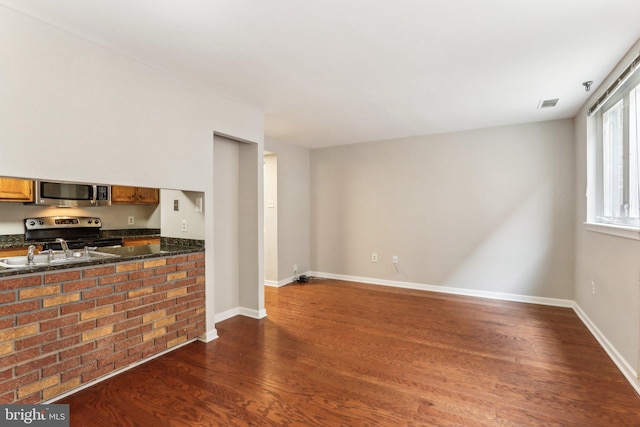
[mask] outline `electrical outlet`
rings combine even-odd
[[[397,264],[399,261],[399,260],[398,256],[393,256],[392,260],[393,264]]]
[[[371,261],[375,263],[376,262],[378,262],[378,257],[377,253],[372,253],[371,260]]]
[[[182,220],[181,225],[181,231],[183,232],[187,232],[187,220]]]
[[[128,225],[133,225],[135,221],[135,220],[134,216],[128,216]]]

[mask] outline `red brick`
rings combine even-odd
[[[71,369],[78,367],[80,364],[80,358],[79,356],[71,358],[47,367],[42,369],[42,377],[46,378],[47,377],[59,374],[63,372],[69,371]]]
[[[1,372],[0,373],[0,383],[1,383],[10,379],[13,378],[13,368],[8,368]],[[18,375],[22,375],[22,372],[21,374]],[[27,372],[29,371],[24,371]]]
[[[205,290],[205,285],[203,284],[194,284],[196,285],[192,285],[188,286],[188,292],[191,293],[200,292],[204,292]]]
[[[126,357],[127,356],[126,351],[127,350],[122,350],[120,351],[112,354],[104,358],[97,361],[98,368],[100,368],[108,365],[112,365],[117,361]]]
[[[26,405],[27,404],[35,404],[39,403],[42,399],[41,395],[41,391],[38,391],[24,398],[15,400],[13,403],[16,404]]]
[[[120,273],[122,274],[117,274],[106,276],[102,276],[98,278],[99,284],[100,285],[106,285],[125,282],[128,281],[128,273]]]
[[[140,271],[132,272],[129,275],[130,280],[144,279],[145,278],[153,276],[153,270],[144,270]]]
[[[34,358],[40,356],[40,349],[34,347],[27,350],[12,353],[4,357],[0,358],[0,366],[11,366]]]
[[[136,299],[123,302],[122,303],[114,304],[114,312],[124,311],[132,309],[141,305],[141,300],[140,298],[136,298]]]
[[[125,320],[126,318],[126,313],[124,312],[120,312],[114,314],[102,317],[96,319],[96,326],[99,327],[111,324],[115,324]]]
[[[155,303],[161,301],[165,299],[165,294],[163,293],[156,293],[158,294],[154,294],[146,296],[142,298],[142,305],[145,305]]]
[[[134,280],[123,283],[122,283],[115,285],[115,292],[121,292],[128,291],[134,289],[141,288],[143,283],[142,280]]]
[[[174,299],[170,299],[172,300],[168,300],[155,304],[154,305],[154,310],[159,310],[164,308],[168,308],[176,305],[176,300]]]
[[[61,373],[60,378],[61,382],[66,382],[72,379],[79,377],[92,371],[96,369],[97,364],[95,362],[88,365],[81,365],[74,369],[69,370],[65,372]]]
[[[141,324],[142,324],[142,318],[140,317],[128,320],[124,322],[120,323],[114,325],[114,332],[117,332],[130,329]]]
[[[15,398],[15,394],[13,390],[9,392],[4,394],[0,394],[0,404],[9,404],[14,402]]]
[[[58,308],[51,308],[49,309],[41,310],[24,314],[17,316],[17,323],[20,325],[24,325],[29,323],[33,323],[45,320],[55,318],[58,314]]]
[[[122,350],[125,350],[130,347],[134,345],[142,342],[142,334],[129,338],[121,342],[117,343],[114,344],[114,351],[118,352]]]
[[[153,348],[154,345],[152,340],[150,340],[137,345],[131,347],[127,349],[128,355],[131,355],[137,353],[141,353],[146,350]]]
[[[93,342],[88,342],[88,343],[62,351],[59,354],[59,359],[62,361],[76,357],[87,352],[92,351],[96,348]]]
[[[135,328],[129,329],[125,332],[127,333],[127,338],[130,338],[137,335],[140,335],[153,329],[151,324],[145,324]]]
[[[155,275],[157,276],[175,272],[176,270],[176,265],[168,265],[164,266],[158,267],[155,270]]]
[[[187,255],[180,255],[182,256],[171,257],[167,259],[167,264],[178,264],[187,262],[188,258]]]
[[[19,365],[15,366],[15,375],[20,376],[27,373],[31,371],[36,371],[47,366],[51,365],[57,361],[57,354],[53,354]]]
[[[204,252],[200,252],[198,253],[189,254],[188,256],[188,260],[191,261],[204,260]]]
[[[15,317],[12,317],[1,320],[0,321],[0,329],[2,330],[12,328],[16,326],[16,324]],[[32,322],[28,322],[26,323],[30,323]]]
[[[22,288],[38,286],[42,284],[42,276],[39,275],[35,276],[21,276],[17,278],[0,280],[0,289],[7,291],[8,290],[13,290]]]
[[[113,352],[113,347],[104,347],[100,349],[89,353],[81,354],[81,364],[86,365],[98,360],[98,359],[102,359],[112,354]]]
[[[63,286],[63,291],[66,292],[76,291],[78,290],[92,288],[97,286],[97,279],[87,279],[89,280],[84,280],[66,283]]]
[[[67,271],[51,273],[44,275],[44,282],[45,284],[65,282],[68,281],[77,280],[81,278],[81,271],[77,270],[78,271]]]
[[[120,294],[116,295],[111,295],[107,297],[99,298],[96,301],[97,306],[102,306],[106,305],[115,304],[124,301],[126,298],[126,294]],[[116,307],[114,305],[114,311],[118,311]]]
[[[151,286],[158,285],[158,284],[166,282],[166,278],[163,276],[154,276],[147,278],[143,279],[143,286]]]
[[[188,310],[188,303],[178,305],[177,303],[175,306],[167,308],[167,315],[177,314],[186,310]]]
[[[118,342],[123,342],[126,338],[126,332],[122,331],[122,332],[112,334],[104,337],[95,341],[96,345],[96,348],[101,348],[107,346],[111,346],[112,349],[112,345]]]
[[[92,381],[98,378],[108,374],[114,370],[114,369],[113,365],[107,365],[105,367],[93,370],[82,375],[82,383],[84,383]]]
[[[60,307],[60,311],[61,315],[69,314],[87,310],[95,307],[95,301],[92,300],[88,301],[84,301],[76,303],[70,304],[66,304]]]
[[[166,342],[177,337],[177,333],[176,332],[172,332],[163,335],[154,339],[154,346],[159,347],[166,347]]]
[[[67,316],[55,318],[51,320],[44,321],[40,323],[40,332],[45,331],[62,327],[77,323],[78,322],[78,318],[77,314],[73,314]]]
[[[142,358],[142,353],[137,353],[122,359],[116,361],[114,365],[115,369],[117,369],[128,366],[141,360]]]
[[[113,293],[113,288],[109,286],[104,286],[106,287],[100,287],[98,288],[85,291],[82,292],[82,299],[86,300],[104,296],[109,295]]]
[[[42,352],[47,353],[64,349],[74,346],[80,342],[79,336],[74,336],[65,339],[61,339],[50,343],[46,345],[42,346]]]
[[[190,277],[204,276],[204,268],[194,268],[193,270],[189,270],[187,273],[187,276]]]
[[[16,340],[15,345],[15,349],[18,351],[24,350],[32,347],[39,346],[40,344],[54,340],[57,338],[57,331],[56,330],[43,333],[41,332],[34,336],[27,338]]]
[[[196,263],[196,267],[198,268],[202,268],[204,269],[206,265],[205,261],[197,261]]]
[[[177,271],[179,271],[190,270],[195,269],[195,262],[191,262],[189,263],[185,263],[177,265]]]
[[[29,312],[40,309],[41,308],[41,304],[40,300],[31,300],[33,301],[21,302],[23,303],[7,304],[2,306],[2,315],[6,315]]]
[[[10,303],[16,301],[16,297],[15,292],[2,292],[4,293],[0,293],[0,304]]]
[[[195,315],[196,311],[195,309],[191,309],[180,313],[176,315],[176,320],[179,321],[187,319],[192,316]]]
[[[105,266],[87,269],[83,270],[82,276],[85,278],[95,277],[109,275],[115,273],[115,265],[108,265],[110,266]]]
[[[0,384],[0,395],[10,390],[15,390],[22,386],[38,381],[39,377],[39,372],[34,371],[26,375],[19,377],[7,382]]]
[[[161,292],[165,292],[170,290],[179,288],[180,286],[179,282],[175,281],[176,282],[170,282],[159,285],[161,284],[159,284],[154,287],[154,292],[158,293]]]
[[[153,306],[149,305],[127,311],[127,317],[130,318],[136,317],[149,313],[153,311]]]
[[[96,323],[95,319],[93,319],[88,321],[77,323],[71,325],[60,329],[60,337],[66,337],[80,334],[88,330],[96,328]]]

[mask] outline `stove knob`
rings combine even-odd
[[[92,220],[90,218],[88,221],[88,224],[92,224]]]
[[[44,225],[44,221],[42,220],[40,220],[38,221],[39,225]]]
[[[94,221],[97,226],[100,222],[101,221],[97,218],[96,217]]]
[[[32,220],[27,223],[31,226],[34,226],[35,225],[35,221]]]

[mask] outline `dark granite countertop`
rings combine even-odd
[[[26,274],[45,271],[78,268],[93,265],[126,262],[134,260],[193,253],[204,251],[204,240],[182,239],[162,238],[161,244],[145,245],[114,248],[98,248],[97,252],[102,252],[114,254],[120,256],[117,258],[95,259],[65,264],[60,264],[27,268],[8,268],[0,267],[0,277]]]
[[[106,230],[100,230],[100,237],[117,237],[125,239],[130,239],[156,237],[161,237],[160,229],[152,229],[147,228],[143,229],[128,229]],[[14,235],[0,235],[0,249],[26,248],[30,245],[41,245],[45,242],[25,241],[24,234],[16,234]]]

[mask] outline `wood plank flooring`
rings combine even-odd
[[[219,338],[209,344],[193,343],[58,402],[71,404],[71,426],[550,426],[640,426],[640,398],[571,309],[472,298],[322,279],[265,290],[268,317],[259,321],[239,316],[217,324]]]

